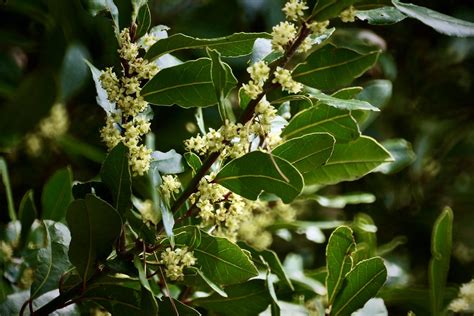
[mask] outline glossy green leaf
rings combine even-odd
[[[452,244],[453,216],[452,210],[448,207],[446,207],[437,219],[434,225],[432,234],[431,249],[432,256],[429,267],[430,300],[431,302],[431,314],[435,316],[442,314],[443,308],[443,299],[449,268],[451,256]]]
[[[303,178],[296,168],[284,159],[259,151],[255,151],[233,160],[223,167],[216,177],[215,182],[244,197],[255,201],[263,191],[277,195],[286,203],[293,201],[301,192],[303,185]]]
[[[72,200],[72,172],[69,167],[56,171],[48,180],[43,189],[41,198],[42,206],[42,210],[41,219],[50,219],[56,221],[61,221],[65,218],[67,209],[69,204]]]
[[[436,30],[437,32],[451,36],[466,37],[474,36],[474,23],[458,19],[438,12],[427,8],[408,3],[403,3],[397,0],[392,0],[392,2],[397,9],[407,16],[418,20]]]
[[[385,282],[387,277],[387,272],[382,258],[378,257],[374,257],[360,262],[347,274],[342,289],[336,297],[330,313],[331,316],[340,316],[351,315],[351,313],[364,306],[364,305],[370,298],[374,297]]]
[[[201,241],[199,246],[193,249],[197,262],[195,266],[199,268],[207,278],[219,285],[233,284],[243,282],[258,274],[257,270],[247,254],[242,251],[237,245],[225,238],[215,237],[201,231]],[[178,237],[176,236],[177,242],[178,244]]]
[[[46,244],[36,252],[33,260],[34,276],[34,280],[31,286],[31,298],[35,298],[49,291],[57,288],[62,275],[71,266],[68,257],[68,247],[71,240],[71,236],[68,228],[64,224],[46,220],[41,222],[44,228]]]
[[[221,119],[224,123],[227,120],[233,122],[235,121],[235,116],[233,112],[231,103],[225,98],[225,93],[227,77],[233,75],[226,70],[229,69],[224,62],[222,62],[220,53],[215,50],[207,49],[207,53],[211,60],[211,77],[213,84],[217,101],[218,101],[218,108]]]
[[[119,213],[110,205],[92,194],[88,194],[84,199],[79,199],[72,202],[69,206],[66,219],[71,232],[71,241],[69,249],[69,258],[71,262],[77,269],[84,283],[92,276],[95,271],[97,262],[105,259],[109,255],[116,240],[120,234],[122,227],[122,222]]]
[[[122,316],[131,315],[144,315],[142,311],[142,293],[140,289],[140,284],[137,282],[131,282],[128,278],[126,282],[116,282],[112,279],[105,282],[98,283],[96,286],[89,286],[82,295],[83,300],[87,302],[88,300],[99,303],[101,305],[109,312],[114,315]]]
[[[331,134],[335,138],[338,143],[351,141],[357,139],[360,134],[359,129],[356,122],[349,111],[340,110],[323,104],[321,104],[316,107],[310,108],[300,112],[292,118],[287,126],[282,130],[282,137],[289,139],[312,133],[320,133],[322,132]]]
[[[245,283],[230,286],[225,288],[228,297],[224,298],[217,294],[214,294],[208,297],[196,299],[192,303],[217,313],[221,315],[230,316],[250,316],[257,315],[268,307],[272,300],[267,288],[266,288],[264,280],[252,280]]]
[[[11,188],[10,181],[7,164],[3,157],[0,157],[0,172],[2,177],[2,181],[5,188],[6,197],[7,201],[8,212],[10,219],[10,221],[16,221],[16,217],[17,219]]]
[[[355,247],[355,243],[352,231],[348,226],[341,226],[334,230],[329,239],[326,249],[326,267],[327,271],[326,284],[328,295],[328,304],[332,305],[337,294],[341,288],[345,277],[352,267],[352,262],[351,253]]]
[[[372,138],[366,136],[362,136],[354,141],[344,144],[335,144],[332,155],[326,164],[319,168],[318,172],[314,172],[305,181],[305,185],[316,184],[334,184],[343,181],[353,181],[369,173],[381,164],[392,160],[391,155],[379,144]]]
[[[314,89],[309,89],[308,92],[309,96],[318,100],[318,103],[322,103],[333,107],[345,110],[358,110],[375,111],[379,111],[378,108],[365,101],[354,99],[350,99],[340,98],[324,94],[318,90]]]
[[[189,61],[176,66],[167,68],[162,70],[143,87],[141,93],[145,100],[153,104],[169,106],[175,104],[185,108],[196,107],[205,107],[213,105],[217,103],[215,92],[211,76],[211,60],[207,58],[200,58],[200,59]],[[227,79],[224,91],[225,97],[234,88],[237,82],[236,78],[230,74]],[[228,73],[233,74],[229,66],[225,65]]]
[[[313,9],[312,16],[318,21],[322,21],[330,19],[339,16],[340,12],[347,8],[356,2],[356,0],[318,0],[316,4]]]
[[[376,80],[372,80],[364,84],[363,90],[357,95],[357,99],[368,102],[374,106],[380,109],[387,105],[390,100],[392,95],[393,85],[391,81],[382,79],[378,79]]]
[[[379,56],[379,51],[375,50],[364,54],[345,48],[338,48],[331,45],[327,45],[316,51],[306,58],[306,63],[300,65],[293,71],[292,75],[293,79],[308,86],[319,89],[333,89],[344,86],[351,83],[354,79],[360,76],[373,66]]]
[[[138,14],[135,22],[137,26],[136,33],[136,38],[139,38],[146,34],[151,24],[151,15],[150,10],[148,6],[145,1],[145,5],[141,6],[139,10],[138,9]]]
[[[392,174],[398,172],[412,164],[416,159],[416,155],[413,150],[411,144],[407,141],[403,139],[390,139],[380,143],[388,150],[394,159],[394,161],[392,162],[385,163],[376,168],[375,172],[380,172],[386,174]]]
[[[332,153],[335,143],[334,137],[327,133],[311,133],[303,136],[290,139],[279,145],[272,151],[272,154],[284,159],[292,164],[300,172],[304,179],[305,179],[327,162]]]
[[[126,146],[120,143],[115,147],[114,147],[107,156],[102,166],[100,173],[102,180],[111,191],[114,203],[113,205],[116,210],[122,215],[131,208],[131,196],[132,192],[131,185],[131,177],[128,160],[128,150]]]
[[[145,270],[141,259],[137,256],[135,256],[133,260],[133,263],[138,272],[139,280],[143,288],[152,293],[156,295],[160,293],[154,293],[151,287]]]
[[[165,54],[173,52],[177,50],[190,49],[198,49],[209,48],[217,50],[223,57],[237,57],[251,54],[254,43],[257,38],[271,38],[270,34],[266,33],[236,33],[229,36],[211,39],[201,39],[192,37],[182,34],[175,34],[167,38],[160,40],[149,49],[145,56],[145,59],[152,60]]]
[[[375,25],[388,25],[397,23],[405,19],[407,15],[405,15],[395,8],[393,7],[386,6],[369,10],[356,10],[356,17],[361,20],[366,21],[370,24]]]
[[[207,277],[204,274],[200,269],[193,267],[188,267],[190,268],[186,268],[187,272],[191,272],[191,274],[186,273],[184,278],[184,283],[187,284],[187,282],[191,279],[198,280],[202,282],[213,291],[223,297],[228,297],[225,291],[211,280]]]
[[[348,100],[351,99],[355,98],[363,89],[363,87],[355,86],[357,87],[351,87],[343,88],[333,93],[331,96],[335,98]]]
[[[20,204],[19,213],[19,218],[21,225],[21,232],[19,246],[20,249],[24,247],[26,243],[31,227],[34,221],[38,215],[33,196],[33,191],[29,190],[23,197]]]
[[[119,29],[119,14],[118,9],[113,0],[88,0],[88,8],[92,15],[96,15],[100,12],[102,11],[106,11],[110,12],[111,15],[114,22],[114,24],[117,30]]]
[[[197,172],[202,165],[202,162],[199,156],[191,152],[186,152],[184,155],[184,157],[186,161],[189,166],[193,171],[194,175]]]

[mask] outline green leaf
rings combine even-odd
[[[205,284],[212,290],[218,294],[223,297],[228,297],[225,291],[212,281],[203,274],[202,271],[194,267],[190,267],[186,270],[192,272],[192,274],[185,274],[184,284],[185,283],[186,285],[188,280],[189,281],[193,280],[194,285],[197,279]]]
[[[145,270],[141,259],[136,255],[135,254],[133,261],[133,263],[138,272],[140,282],[143,288],[144,288],[148,291],[154,295],[160,293],[154,293],[154,292],[151,287]]]
[[[41,198],[42,206],[42,210],[41,219],[50,219],[56,221],[61,221],[65,218],[68,205],[72,200],[72,173],[69,167],[57,171],[48,180],[43,189]]]
[[[355,243],[352,230],[346,226],[341,226],[334,230],[329,239],[326,249],[326,266],[327,270],[326,285],[328,293],[328,305],[332,305],[337,294],[341,288],[345,277],[352,267],[352,262],[351,253],[355,247]]]
[[[339,16],[340,12],[347,8],[351,5],[357,1],[355,0],[318,0],[312,12],[312,16],[318,21],[322,21],[330,19]]]
[[[202,314],[198,312],[198,311],[191,307],[179,301],[169,297],[164,297],[161,299],[163,300],[158,302],[159,310],[159,314],[162,315],[167,315],[194,316],[198,316]],[[173,303],[171,301],[172,299]]]
[[[303,178],[296,168],[284,159],[259,151],[255,151],[233,160],[223,167],[215,179],[216,182],[230,190],[246,198],[253,200],[257,200],[262,191],[275,194],[281,198],[284,203],[289,203],[295,199],[301,192],[303,185]]]
[[[380,172],[386,174],[392,174],[398,172],[412,164],[416,159],[416,155],[413,150],[411,144],[407,141],[403,139],[390,139],[380,143],[388,150],[394,159],[394,161],[392,162],[385,163],[376,168],[375,172]]]
[[[340,110],[323,104],[321,104],[316,107],[310,108],[300,112],[292,118],[287,126],[282,130],[282,137],[289,139],[312,133],[323,132],[331,134],[335,138],[338,143],[351,141],[357,139],[360,134],[359,129],[356,122],[349,111]]]
[[[272,301],[264,280],[252,280],[245,283],[230,286],[225,288],[228,297],[224,298],[217,294],[214,294],[208,297],[196,299],[192,303],[217,313],[221,315],[230,316],[243,316],[247,315],[251,316],[256,315],[265,310]]]
[[[225,98],[225,93],[227,77],[232,75],[227,69],[226,64],[222,62],[220,54],[215,50],[207,49],[207,53],[211,60],[211,77],[213,84],[218,105],[219,113],[223,122],[227,120],[234,122],[235,120],[235,116],[232,110],[232,106],[230,102]]]
[[[65,101],[79,91],[82,86],[87,78],[88,73],[87,66],[84,60],[88,54],[86,49],[84,46],[77,44],[73,44],[68,47],[64,57],[61,69],[60,76],[60,96],[61,100]]]
[[[213,105],[218,102],[215,95],[214,88],[211,76],[211,60],[208,58],[200,58],[200,59],[189,61],[176,66],[167,68],[162,70],[143,87],[141,93],[145,100],[153,104],[169,106],[175,104],[185,108],[196,107],[205,107]],[[228,76],[224,92],[225,97],[234,88],[237,82],[236,78],[232,75]],[[230,75],[232,72],[229,66],[224,65]]]
[[[338,48],[331,45],[327,45],[313,53],[306,59],[306,63],[300,65],[293,71],[292,75],[293,79],[306,85],[315,88],[324,90],[325,89],[329,90],[344,86],[351,83],[354,79],[360,76],[373,66],[377,59],[379,54],[379,50],[374,50],[365,54],[362,54],[346,48]]]
[[[151,60],[166,54],[177,50],[190,49],[200,49],[209,48],[217,50],[223,57],[236,57],[248,55],[252,52],[253,44],[257,38],[271,38],[270,34],[266,33],[236,33],[229,36],[211,39],[203,39],[195,38],[182,34],[175,34],[167,38],[160,40],[149,49],[145,56],[146,59]]]
[[[0,157],[0,172],[2,176],[2,180],[5,187],[5,191],[6,195],[8,210],[10,221],[14,222],[17,218],[11,189],[10,180],[8,172],[8,168],[6,162],[3,157]]]
[[[192,169],[194,174],[199,170],[202,165],[202,162],[199,156],[191,152],[186,152],[184,155],[184,157],[187,163],[191,169]]]
[[[322,103],[333,107],[345,110],[355,110],[376,111],[380,111],[378,108],[365,101],[354,99],[350,99],[340,98],[332,96],[327,95],[315,89],[308,89],[309,96],[318,100],[318,103]]]
[[[407,15],[405,15],[395,8],[387,6],[368,10],[356,10],[356,17],[361,20],[366,21],[372,25],[388,25],[397,23],[405,19]]]
[[[356,97],[363,89],[362,87],[357,86],[355,87],[350,87],[341,89],[333,93],[331,96],[335,98],[349,100],[347,99],[352,99]]]
[[[332,155],[326,164],[319,168],[317,172],[311,173],[311,176],[304,180],[306,185],[317,184],[325,185],[338,183],[344,181],[352,181],[358,179],[372,171],[381,164],[392,160],[391,155],[379,144],[372,138],[365,136],[361,136],[357,140],[344,144],[336,144]]]
[[[466,37],[474,36],[474,23],[458,19],[452,17],[427,8],[408,3],[403,3],[397,0],[392,0],[392,2],[396,8],[409,17],[416,19],[436,30],[437,32],[451,36]]]
[[[451,256],[452,242],[453,216],[452,210],[448,207],[446,207],[437,219],[434,225],[432,234],[431,249],[432,257],[430,261],[429,270],[430,297],[431,305],[431,314],[435,316],[442,314],[443,308],[443,300],[444,294]]]
[[[119,214],[112,206],[92,194],[88,194],[85,198],[76,200],[71,203],[68,209],[67,216],[67,222],[70,229],[72,238],[69,249],[69,258],[71,262],[77,269],[85,284],[88,279],[94,274],[97,261],[105,260],[110,253],[115,242],[121,232],[122,222]]]
[[[107,11],[111,14],[116,30],[119,30],[119,14],[118,9],[113,0],[88,0],[88,8],[90,13],[95,16],[96,15],[100,12],[103,11]]]
[[[64,224],[46,220],[47,221],[42,221],[44,228],[46,245],[37,251],[33,260],[34,276],[34,280],[31,287],[31,298],[35,298],[49,291],[57,288],[62,274],[71,266],[68,257],[68,247],[71,240],[71,236],[69,230]]]
[[[290,139],[279,145],[272,151],[274,155],[284,159],[289,162],[300,172],[304,179],[305,179],[327,162],[332,153],[335,143],[335,138],[327,133],[311,133],[303,136]]]
[[[137,27],[135,35],[136,38],[140,38],[147,33],[149,28],[150,28],[151,22],[151,15],[150,10],[148,6],[145,1],[145,5],[141,6],[141,7],[138,11],[138,16],[137,14],[136,21]]]
[[[197,262],[195,266],[201,270],[206,277],[217,284],[224,285],[239,283],[246,281],[250,278],[255,276],[259,273],[251,261],[248,255],[241,250],[237,245],[225,238],[215,237],[201,231],[201,241],[199,246],[193,249]],[[176,236],[176,243],[178,243],[178,236]]]
[[[347,275],[340,293],[336,297],[330,313],[331,316],[338,316],[351,315],[351,313],[364,306],[364,305],[370,298],[374,297],[385,282],[387,277],[387,271],[384,265],[383,259],[379,257],[375,257],[370,259],[364,260],[358,263]]]
[[[120,143],[114,147],[107,156],[102,166],[100,174],[102,180],[111,191],[114,203],[114,207],[118,213],[122,215],[131,208],[131,196],[132,192],[131,185],[131,178],[128,161],[128,149],[124,144]]]
[[[364,85],[363,91],[359,93],[356,97],[357,99],[368,102],[379,109],[383,108],[387,105],[390,100],[392,96],[392,82],[388,80],[377,79],[379,80],[372,80],[368,82]],[[353,111],[351,113],[358,123],[362,131],[363,130],[372,123],[379,114],[379,113],[363,111]]]
[[[20,237],[19,248],[22,249],[26,244],[27,239],[32,225],[38,214],[36,208],[34,201],[33,192],[32,190],[29,190],[23,197],[20,204],[19,213],[19,218],[21,225],[21,233]]]
[[[281,281],[286,283],[292,290],[293,286],[291,281],[287,275],[277,254],[272,250],[264,249],[266,250],[257,250],[251,247],[247,244],[243,242],[239,242],[239,246],[244,249],[250,252],[254,261],[259,263],[263,265],[265,263],[260,259],[264,258],[263,259],[268,265],[272,273],[274,273]]]
[[[368,253],[371,257],[375,255],[377,248],[377,240],[376,236],[377,228],[372,218],[368,215],[364,213],[358,213],[355,217],[353,222],[353,226],[357,239],[357,243],[365,243],[368,248]]]

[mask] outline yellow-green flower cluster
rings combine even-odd
[[[241,224],[238,234],[238,239],[245,241],[250,245],[258,249],[264,249],[269,247],[273,241],[272,234],[268,231],[268,227],[278,221],[287,222],[293,221],[296,215],[296,210],[291,206],[279,201],[274,202],[252,201],[248,201],[247,206],[250,210],[250,216],[247,216],[246,220]]]
[[[218,184],[211,182],[215,175],[211,174],[202,178],[198,186],[198,191],[191,196],[191,202],[195,204],[199,211],[198,216],[202,219],[201,226],[206,227],[213,227],[213,234],[221,237],[225,237],[235,242],[240,225],[249,214],[246,205],[246,200],[238,195],[231,192],[227,189]]]
[[[56,139],[60,137],[66,133],[69,127],[69,120],[67,110],[63,104],[57,103],[51,107],[49,116],[41,120],[37,128],[37,132],[31,133],[26,135],[25,141],[26,149],[29,154],[33,156],[38,156],[41,151],[43,144],[45,140],[52,140]]]
[[[169,279],[174,281],[178,280],[182,280],[184,276],[183,272],[184,268],[193,266],[196,262],[196,258],[194,256],[192,251],[189,251],[187,247],[180,248],[176,248],[172,249],[168,247],[166,250],[161,253],[161,258],[160,263],[165,266],[165,274]]]
[[[341,12],[339,16],[342,22],[346,23],[350,22],[354,22],[356,17],[356,12],[355,8],[351,5],[350,7]]]
[[[462,285],[459,292],[458,297],[450,303],[449,308],[452,311],[458,313],[474,313],[474,279],[467,283]]]
[[[125,28],[120,34],[119,39],[119,47],[118,51],[121,58],[123,67],[120,79],[112,68],[106,68],[100,76],[101,84],[107,93],[108,100],[117,105],[117,111],[108,115],[105,126],[101,130],[101,138],[106,144],[109,150],[121,142],[127,146],[129,150],[129,164],[134,175],[142,175],[148,171],[150,164],[151,156],[151,151],[142,143],[142,139],[150,130],[150,123],[148,118],[143,114],[148,105],[141,95],[141,87],[142,81],[151,79],[158,71],[157,65],[151,63],[139,56],[139,45],[131,41],[129,29]]]
[[[247,84],[243,84],[242,88],[248,96],[252,99],[256,99],[263,91],[263,86],[265,82],[269,77],[270,71],[269,67],[265,61],[260,61],[253,64],[247,68],[247,71],[250,75],[252,80],[250,80]]]
[[[273,83],[279,83],[284,91],[295,94],[300,92],[303,88],[303,85],[293,80],[291,76],[291,72],[289,70],[279,67],[278,66],[276,70],[274,73],[275,78],[273,79]]]
[[[288,45],[296,38],[297,32],[296,26],[290,22],[284,21],[273,27],[271,35],[272,35],[272,49],[282,52],[284,52],[287,45]]]
[[[289,0],[285,5],[282,10],[285,14],[287,18],[287,19],[295,21],[297,21],[303,17],[304,15],[304,11],[308,9],[308,6],[307,6],[305,1],[299,0]]]
[[[166,175],[162,177],[162,184],[160,185],[161,191],[165,199],[169,200],[173,194],[178,194],[181,188],[181,183],[176,175]]]
[[[158,212],[155,212],[153,203],[151,200],[147,199],[148,200],[134,202],[142,218],[142,221],[147,224],[151,223],[154,225],[158,224],[160,218],[159,217]]]
[[[185,146],[186,150],[195,152],[200,155],[204,155],[215,152],[221,152],[221,158],[223,159],[228,157],[237,158],[243,155],[251,149],[250,147],[253,139],[259,136],[265,146],[258,146],[262,149],[270,149],[270,144],[274,147],[281,139],[278,134],[271,131],[271,123],[276,117],[277,110],[264,98],[257,104],[253,118],[244,125],[240,123],[233,123],[228,121],[218,130],[210,128],[208,133],[204,136],[198,135],[194,137],[190,138],[185,141]]]

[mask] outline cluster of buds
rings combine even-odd
[[[459,292],[458,298],[455,299],[450,303],[449,308],[452,311],[456,313],[474,313],[474,279],[467,283],[462,285]]]
[[[141,95],[141,85],[143,81],[151,79],[158,71],[156,64],[149,62],[141,57],[139,57],[139,45],[131,40],[129,28],[125,28],[120,34],[119,41],[120,46],[118,50],[122,63],[121,77],[119,78],[112,68],[106,68],[100,76],[101,84],[107,93],[107,96],[110,101],[116,104],[117,108],[115,112],[108,115],[105,126],[101,130],[101,138],[106,144],[109,150],[121,142],[129,149],[129,164],[134,175],[143,175],[148,171],[151,159],[151,150],[146,147],[142,142],[143,137],[150,131],[150,119],[147,114],[148,105]]]

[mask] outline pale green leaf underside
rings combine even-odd
[[[327,95],[315,89],[309,89],[309,96],[316,99],[321,103],[337,108],[347,110],[360,110],[377,111],[381,111],[376,107],[375,107],[368,102],[360,100],[354,99],[345,99]]]
[[[209,39],[203,39],[191,37],[180,33],[160,40],[149,49],[145,56],[145,59],[152,60],[165,54],[184,49],[198,49],[209,48],[217,50],[223,57],[236,57],[248,55],[252,52],[253,44],[257,38],[271,38],[270,34],[266,33],[237,33],[224,37]]]

